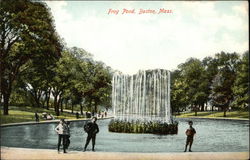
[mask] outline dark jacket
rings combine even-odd
[[[190,128],[186,130],[186,134],[188,138],[193,138],[196,133],[196,130],[192,127],[190,127]]]
[[[96,134],[99,132],[99,128],[97,124],[92,122],[90,122],[84,125],[84,127],[85,132],[89,133],[87,134],[93,134],[91,135]]]

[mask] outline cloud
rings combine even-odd
[[[65,39],[69,46],[75,46],[83,48],[94,55],[96,60],[100,60],[113,68],[129,74],[135,73],[140,69],[147,69],[162,68],[171,70],[176,68],[178,64],[185,62],[186,59],[190,57],[204,58],[206,56],[210,56],[221,51],[231,52],[234,51],[241,53],[248,49],[248,39],[244,36],[248,31],[248,24],[244,16],[246,13],[243,8],[248,8],[247,3],[241,3],[232,7],[233,14],[226,13],[220,14],[216,6],[219,2],[156,2],[152,3],[146,2],[131,2],[113,3],[105,2],[106,6],[102,8],[103,15],[97,8],[88,8],[89,11],[94,11],[87,15],[83,14],[76,18],[71,15],[73,11],[68,9],[71,2],[54,1],[48,3],[51,8],[56,21],[57,30],[61,36]],[[107,15],[108,8],[132,8],[139,9],[152,4],[152,9],[159,8],[167,8],[173,10],[173,14],[167,15]],[[240,35],[241,39],[236,38]]]
[[[72,20],[71,14],[67,12],[64,8],[68,7],[67,6],[67,2],[65,1],[46,1],[46,2],[51,9],[53,15],[56,22],[57,23],[61,24],[63,22],[67,22]]]
[[[248,16],[249,6],[248,7],[248,2],[244,1],[246,2],[242,2],[240,5],[234,6],[232,7],[233,11],[239,14],[239,16],[246,17]]]

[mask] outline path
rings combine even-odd
[[[1,124],[0,126],[3,127],[10,126],[25,125],[39,124],[50,123],[57,123],[61,120],[57,119],[54,119],[56,120],[46,120],[38,122],[33,121],[29,122],[23,122],[15,123]],[[82,121],[89,120],[92,118],[81,118],[77,119],[66,119],[66,120],[71,122],[76,121]],[[114,118],[111,116],[107,116],[109,117],[99,118],[97,119],[99,120]]]
[[[127,159],[136,160],[245,160],[249,159],[249,152],[195,152],[189,153],[191,152],[181,153],[126,153],[104,152],[82,152],[72,151],[65,154],[62,153],[58,154],[56,150],[38,149],[11,148],[7,147],[1,147],[1,159],[4,160],[73,160],[71,159],[78,160],[129,160]]]

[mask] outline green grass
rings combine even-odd
[[[62,119],[60,118],[69,119],[76,119],[76,116],[73,114],[64,112],[59,114],[61,115],[59,116],[54,116],[56,115],[54,110],[52,109],[49,110],[41,108],[28,107],[28,106],[23,107],[10,106],[9,109],[9,115],[3,115],[3,112],[1,107],[0,113],[1,117],[0,116],[1,124],[14,123],[24,122],[35,121],[35,117],[34,115],[36,111],[39,115],[40,122],[41,121],[47,121],[42,119],[42,113],[45,112],[52,114],[56,119]]]
[[[2,106],[0,109],[0,115],[1,124],[13,123],[24,122],[35,121],[34,113],[36,112],[38,113],[40,117],[40,121],[45,121],[47,120],[43,120],[41,116],[42,113],[45,112],[52,114],[56,119],[62,119],[60,118],[69,119],[76,119],[75,115],[70,113],[65,113],[67,112],[60,113],[60,116],[54,116],[56,115],[53,109],[52,108],[49,110],[41,108],[27,107],[29,106],[22,107],[10,106],[9,113],[9,115],[3,115]],[[184,118],[190,117],[209,118],[224,118],[223,116],[223,112],[219,112],[217,111],[211,112],[206,111],[202,112],[197,112],[197,116],[196,117],[194,112],[186,113],[182,113],[182,114],[177,116],[177,117]],[[249,112],[245,111],[229,111],[231,112],[226,112],[227,117],[225,118],[235,118],[233,119],[245,118],[249,119]],[[83,116],[80,116],[80,118],[83,118]]]
[[[223,117],[224,113],[224,112],[215,111],[213,112],[209,111],[209,112],[207,111],[203,111],[205,112],[197,112],[197,116],[196,117],[194,112],[187,113],[183,113],[177,116],[178,117],[183,118],[192,117],[207,118],[225,118],[225,117]],[[245,118],[249,119],[249,112],[245,111],[229,111],[231,112],[226,112],[226,119],[227,118],[232,118],[236,119]]]

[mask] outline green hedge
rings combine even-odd
[[[138,120],[126,121],[116,119],[112,119],[109,124],[109,131],[111,132],[130,133],[143,133],[162,134],[177,134],[178,132],[178,122],[174,122],[173,124],[167,124],[166,122],[156,121],[148,121],[146,122]]]

